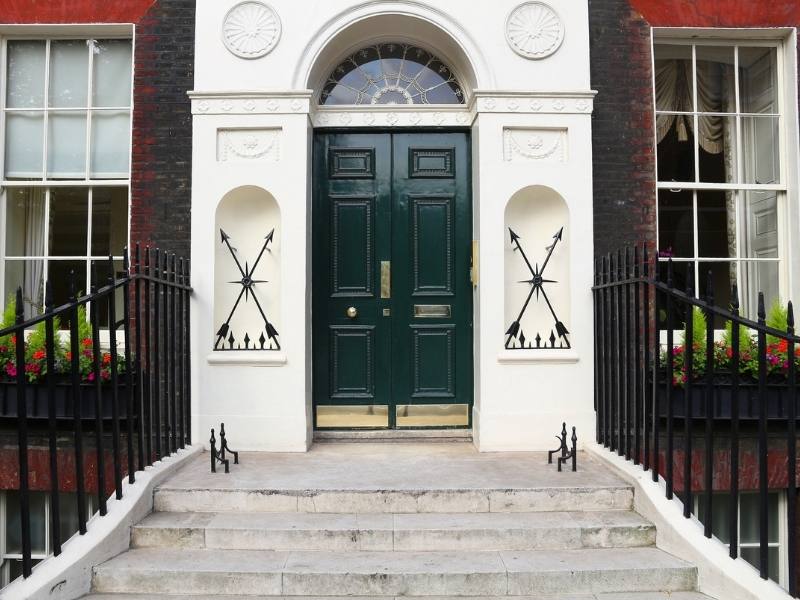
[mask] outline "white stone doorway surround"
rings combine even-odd
[[[194,439],[208,439],[209,429],[224,421],[232,444],[247,450],[306,451],[312,442],[311,355],[311,142],[314,128],[470,128],[472,141],[473,235],[476,245],[478,283],[474,290],[474,350],[475,388],[472,437],[480,451],[548,449],[563,420],[577,427],[581,439],[593,439],[592,228],[591,120],[594,95],[589,86],[588,19],[586,5],[558,7],[563,37],[552,55],[533,61],[506,39],[508,21],[521,6],[517,1],[499,0],[491,13],[469,3],[455,3],[446,14],[432,1],[395,2],[338,0],[312,4],[272,0],[269,5],[280,20],[280,36],[267,55],[248,61],[235,54],[219,40],[221,26],[236,0],[198,4],[196,83],[191,95],[194,121],[192,235],[194,302],[192,317]],[[318,92],[328,72],[357,47],[390,40],[418,44],[446,60],[463,83],[468,96],[464,105],[356,107],[318,107]],[[214,352],[220,317],[231,303],[223,283],[232,266],[218,237],[220,225],[241,242],[243,256],[258,251],[244,240],[262,240],[267,230],[275,228],[275,241],[265,267],[272,270],[268,312],[280,335],[280,351]],[[563,252],[556,259],[561,288],[554,293],[570,333],[570,350],[505,349],[505,332],[527,290],[513,286],[516,255],[508,243],[509,225],[524,237],[539,262],[554,231],[564,225]],[[257,197],[273,207],[252,213]]]

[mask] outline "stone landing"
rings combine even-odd
[[[132,529],[132,550],[94,568],[92,600],[116,600],[230,597],[266,598],[455,598],[514,598],[530,600],[699,600],[695,567],[655,548],[656,528],[632,511],[633,490],[595,459],[581,454],[578,473],[557,472],[542,453],[479,454],[470,443],[387,444],[318,444],[307,454],[244,454],[229,474],[210,474],[209,455],[204,453],[155,491],[156,512]]]

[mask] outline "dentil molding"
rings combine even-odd
[[[281,22],[276,12],[269,6],[257,0],[245,0],[230,9],[223,20],[222,29],[222,39],[224,44],[229,51],[240,58],[253,59],[265,56],[276,46],[280,38],[282,27]]]
[[[522,4],[515,8],[509,15],[506,22],[505,31],[508,44],[519,55],[528,59],[542,59],[548,57],[557,52],[563,42],[565,34],[565,28],[562,20],[556,11],[546,3],[538,1],[530,1]]]

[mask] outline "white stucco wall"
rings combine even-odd
[[[475,291],[475,388],[474,437],[481,450],[548,449],[563,420],[578,427],[579,437],[589,439],[593,435],[592,382],[592,237],[591,116],[593,95],[589,87],[588,3],[551,1],[561,20],[564,41],[551,56],[535,60],[518,55],[506,40],[506,22],[519,0],[495,0],[490,10],[483,4],[452,0],[358,2],[351,0],[302,1],[272,0],[268,3],[281,22],[280,38],[267,55],[253,60],[236,56],[224,46],[221,34],[224,20],[237,0],[197,3],[196,84],[192,93],[194,121],[192,235],[194,303],[193,320],[193,395],[196,439],[207,439],[209,429],[224,421],[231,440],[240,449],[304,451],[312,438],[310,251],[311,140],[314,127],[471,127],[473,151],[474,238],[480,242],[479,283]],[[280,210],[280,338],[281,352],[212,353],[217,324],[214,319],[215,248],[220,239],[214,225],[217,205],[226,192],[241,186],[260,186],[275,198]],[[503,350],[506,324],[504,266],[508,238],[505,221],[506,202],[518,191],[529,186],[547,186],[564,199],[570,216],[565,232],[569,261],[568,282],[555,271],[547,273],[569,290],[568,314],[560,315],[571,332],[572,350]],[[468,94],[464,106],[316,107],[316,92],[326,72],[348,53],[372,42],[401,40],[419,44],[439,54],[458,74]],[[538,232],[525,246],[540,262],[554,232],[544,218],[539,232],[534,210],[525,230]]]

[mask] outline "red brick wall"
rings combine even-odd
[[[52,23],[56,24],[73,23],[137,23],[151,5],[155,4],[156,0],[3,0],[0,4],[0,23]]]

